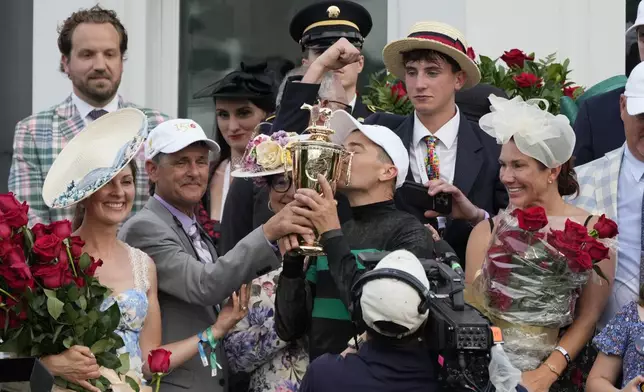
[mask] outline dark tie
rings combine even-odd
[[[108,113],[106,110],[102,109],[93,109],[87,116],[93,120],[95,120]]]

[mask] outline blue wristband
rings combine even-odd
[[[198,345],[198,350],[200,357],[201,360],[204,367],[208,366],[208,359],[202,344],[206,343],[206,342],[203,337],[202,332],[199,332],[197,336],[199,340]]]

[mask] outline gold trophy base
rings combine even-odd
[[[298,249],[295,249],[290,252],[292,255],[303,256],[321,256],[325,255],[323,247],[316,241],[312,243],[300,243]]]

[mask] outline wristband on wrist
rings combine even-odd
[[[571,360],[571,358],[567,351],[563,347],[559,346],[558,346],[554,348],[556,349],[555,350],[559,352],[563,355],[566,360],[567,364],[570,364]]]

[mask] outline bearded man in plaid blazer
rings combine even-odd
[[[577,206],[597,215],[603,214],[617,222],[619,231],[615,278],[610,299],[598,326],[602,327],[628,302],[637,300],[640,286],[644,281],[644,269],[642,248],[644,237],[643,203],[644,191],[644,62],[633,70],[627,82],[624,94],[620,96],[620,116],[624,123],[626,143],[602,157],[586,164],[576,169],[580,190],[579,196],[568,201]]]
[[[45,177],[56,157],[69,142],[91,122],[102,115],[126,107],[137,107],[123,100],[117,93],[121,80],[128,39],[127,33],[114,11],[96,6],[88,10],[81,10],[73,14],[64,22],[59,31],[58,44],[61,55],[60,68],[72,82],[74,92],[61,103],[47,110],[35,114],[19,122],[16,127],[14,139],[12,164],[9,177],[9,189],[20,200],[28,202],[30,206],[29,216],[30,224],[51,222],[62,219],[73,220],[74,210],[50,210],[44,203],[41,194]],[[137,160],[138,171],[133,214],[142,208],[148,197],[148,182],[142,153]],[[139,108],[147,115],[149,131],[169,117],[151,109]]]

